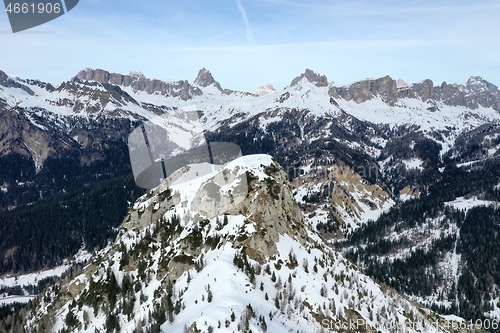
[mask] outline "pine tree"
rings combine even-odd
[[[234,311],[232,311],[231,313],[231,317],[230,315],[231,322],[234,322],[236,318]]]

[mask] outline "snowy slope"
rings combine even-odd
[[[251,155],[234,161],[220,170],[193,180],[175,183],[182,175],[176,176],[138,200],[126,219],[112,248],[98,257],[73,280],[46,291],[43,297],[39,297],[33,310],[28,313],[23,327],[28,333],[42,327],[52,333],[66,328],[73,332],[92,332],[99,330],[130,332],[136,330],[170,332],[247,332],[319,332],[327,329],[338,330],[338,325],[356,325],[360,331],[372,326],[381,332],[399,332],[406,328],[406,332],[444,332],[445,319],[420,309],[388,288],[379,286],[350,263],[308,228],[293,198],[284,171],[268,155]],[[219,192],[208,191],[215,186],[221,186],[233,199],[231,204],[216,200]],[[249,191],[238,190],[246,179]]]

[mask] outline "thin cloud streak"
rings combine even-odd
[[[254,34],[247,16],[247,14],[240,0],[236,0],[236,2],[238,9],[241,14],[246,27],[246,37],[247,41],[252,42],[254,39]]]

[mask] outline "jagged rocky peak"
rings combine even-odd
[[[475,108],[479,105],[486,107],[491,107],[500,112],[500,89],[495,85],[491,83],[479,76],[473,76],[466,82],[464,92],[468,107]]]
[[[399,89],[398,98],[415,98],[432,103],[437,102],[441,102],[446,105],[457,106],[464,106],[472,109],[476,109],[480,106],[487,107],[491,107],[496,110],[500,110],[500,91],[498,87],[478,76],[474,76],[469,79],[465,85],[442,83],[441,85],[435,86],[433,81],[429,79],[424,80],[418,83],[414,83],[410,87],[403,89]]]
[[[328,86],[328,81],[326,76],[318,74],[313,71],[309,69],[306,69],[304,73],[297,77],[292,80],[291,85],[291,86],[295,86],[297,84],[304,78],[306,78],[309,82],[314,84],[318,87],[324,87]]]
[[[212,85],[214,85],[218,90],[222,90],[222,88],[219,83],[213,77],[210,71],[209,71],[205,68],[201,68],[203,69],[200,69],[197,77],[193,83],[202,87],[206,87]]]
[[[429,100],[429,103],[441,102],[446,105],[455,106],[464,106],[472,109],[476,109],[480,106],[489,107],[500,111],[500,91],[498,87],[478,76],[471,77],[465,85],[451,84],[444,82],[440,86],[435,86],[433,80],[427,79],[420,82],[409,85],[401,79],[395,81],[389,76],[376,79],[369,79],[357,82],[348,86],[340,87],[330,86],[329,90],[329,94],[333,99],[342,98],[349,101],[351,100],[357,103],[362,103],[379,96],[387,105],[394,106],[398,99],[405,98],[419,99],[425,102]]]
[[[471,76],[468,80],[465,85],[468,90],[471,91],[482,90],[486,90],[492,93],[497,93],[499,92],[499,88],[495,85],[489,82],[480,76]]]
[[[13,80],[9,78],[9,76],[4,72],[0,70],[0,86],[10,87],[14,85],[12,83],[13,81]]]

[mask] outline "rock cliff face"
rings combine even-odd
[[[40,171],[41,167],[48,156],[54,154],[57,149],[60,153],[70,148],[59,142],[54,142],[49,134],[41,129],[35,126],[25,118],[15,112],[9,111],[0,112],[0,133],[2,133],[0,140],[0,150],[2,154],[7,155],[15,153],[28,159],[32,159],[37,170]]]
[[[23,90],[30,95],[33,96],[34,94],[33,90],[26,86],[21,84],[15,80],[11,78],[4,72],[0,70],[0,86],[2,86],[6,88],[19,88]]]
[[[500,91],[498,87],[479,77],[471,77],[465,85],[451,84],[444,82],[439,86],[435,86],[432,80],[427,79],[421,82],[413,84],[409,86],[405,83],[393,80],[390,76],[386,76],[378,79],[372,79],[360,81],[348,86],[338,87],[331,85],[329,89],[330,96],[335,99],[340,98],[358,103],[363,103],[379,95],[384,102],[390,106],[394,106],[398,100],[404,98],[421,99],[422,101],[441,102],[446,105],[453,106],[462,106],[473,109],[477,109],[480,106],[488,108],[491,107],[500,112]]]
[[[489,82],[478,76],[472,76],[467,82],[465,86],[469,104],[474,105],[478,104],[486,107],[490,106],[496,109],[496,110],[500,110],[500,89],[495,85]]]
[[[378,95],[382,97],[385,102],[389,105],[394,105],[398,96],[397,82],[388,76],[378,79],[361,81],[353,84],[347,87],[336,87],[332,86],[330,89],[330,94],[333,98],[337,98],[341,97],[348,101],[352,100],[357,103],[361,103],[371,99]]]
[[[110,73],[104,70],[98,69],[85,69],[77,74],[74,79],[93,81],[96,81],[100,83],[108,83],[125,87],[131,87],[136,90],[145,92],[149,94],[157,93],[168,96],[179,97],[183,100],[187,100],[194,96],[201,95],[200,89],[192,86],[185,80],[174,82],[166,82],[155,79],[151,80],[143,76],[131,75],[125,75],[114,73]]]

